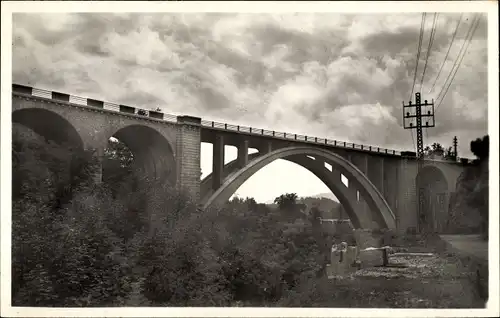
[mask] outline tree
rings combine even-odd
[[[426,146],[424,149],[424,155],[427,157],[444,157],[445,151],[445,150],[441,144],[439,143],[434,143],[430,146],[432,147]]]
[[[481,138],[478,138],[470,142],[470,149],[473,154],[481,161],[489,157],[489,137],[490,136],[486,135]]]
[[[280,197],[275,198],[274,203],[277,204],[280,210],[284,210],[291,209],[296,205],[298,197],[296,193],[287,193],[279,196]]]

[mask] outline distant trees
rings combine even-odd
[[[451,146],[445,149],[440,143],[435,142],[430,146],[426,146],[424,149],[424,156],[426,157],[439,159],[440,158],[447,160],[455,160],[456,158],[456,154],[455,154],[453,149]]]
[[[279,195],[281,196],[275,198],[274,203],[277,204],[280,210],[285,210],[294,208],[297,203],[297,201],[298,197],[296,193],[286,193],[286,194]]]
[[[426,146],[424,149],[424,154],[429,157],[433,156],[442,157],[444,156],[445,151],[443,147],[440,143],[434,143],[430,146]]]

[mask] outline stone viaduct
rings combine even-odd
[[[156,178],[166,178],[188,192],[205,207],[222,204],[229,199],[244,182],[263,167],[277,159],[284,159],[305,167],[325,183],[340,201],[355,227],[364,229],[387,228],[403,232],[410,228],[418,228],[421,216],[417,215],[417,191],[424,197],[424,217],[428,226],[435,231],[441,231],[447,221],[449,199],[466,162],[426,160],[423,168],[419,174],[415,157],[398,151],[326,139],[205,121],[192,116],[177,116],[55,92],[14,84],[12,88],[12,122],[26,126],[47,139],[79,149],[95,149],[101,158],[110,137],[114,136],[127,145],[134,155],[135,162],[144,174]],[[202,142],[213,143],[213,171],[201,181],[200,154]],[[224,145],[236,146],[238,150],[238,158],[224,165]],[[256,153],[249,154],[249,148],[258,149]]]

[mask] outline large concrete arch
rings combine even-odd
[[[345,209],[355,229],[356,228],[367,228],[372,226],[371,222],[362,222],[365,221],[371,220],[371,216],[367,216],[361,220],[358,215],[365,212],[360,206],[355,192],[345,186],[339,178],[332,178],[332,172],[323,165],[319,166],[315,164],[306,156],[299,156],[291,156],[283,158],[283,159],[299,165],[307,169],[322,181],[335,195]],[[211,173],[202,180],[201,187],[202,203],[207,202],[213,194],[214,192],[212,188],[212,175]],[[224,168],[224,178],[238,171],[238,158],[226,164]],[[263,154],[261,153],[254,153],[248,156],[250,161]]]
[[[138,172],[151,179],[158,180],[166,180],[173,185],[176,183],[176,163],[173,148],[169,141],[159,132],[155,129],[144,125],[136,124],[126,126],[115,132],[112,137],[116,138],[127,146],[134,156],[134,166]]]
[[[355,229],[362,228],[371,228],[373,224],[371,215],[368,215],[357,200],[356,190],[348,188],[343,184],[340,178],[333,177],[332,172],[325,167],[324,164],[320,166],[314,163],[311,159],[306,156],[290,156],[283,159],[293,162],[305,168],[311,172],[323,182],[337,198],[347,214],[352,224]]]
[[[276,150],[260,156],[249,162],[247,166],[235,172],[226,178],[224,184],[211,195],[204,204],[205,208],[215,204],[220,204],[228,200],[235,191],[251,176],[265,166],[275,160],[288,158],[292,160],[297,160],[298,156],[312,156],[330,164],[349,178],[365,199],[369,206],[372,212],[376,214],[375,221],[383,228],[396,229],[396,224],[394,215],[383,196],[363,173],[354,165],[341,156],[320,148],[303,146],[301,147],[289,147]],[[308,165],[304,167],[310,169],[334,191],[342,197],[341,187],[337,187],[331,178],[327,178],[326,172],[321,172]],[[359,227],[369,227],[372,217],[368,218],[358,210],[350,209],[350,212],[353,216],[353,221],[358,223]],[[351,208],[353,207],[346,192],[342,200]],[[304,162],[299,161],[299,164],[304,165]]]
[[[80,135],[73,125],[60,115],[47,109],[37,108],[25,108],[23,109],[15,110],[12,114],[12,122],[22,125],[30,129],[47,140],[68,148],[78,151],[84,151],[84,145]]]
[[[425,165],[416,177],[416,187],[419,195],[423,195],[421,210],[421,214],[419,218],[420,227],[429,230],[440,232],[445,228],[448,214],[447,211],[449,196],[449,183],[444,172],[438,167],[434,165]]]
[[[214,192],[212,185],[212,172],[206,176],[201,180],[200,187],[200,192],[201,202],[206,202]],[[225,164],[223,174],[223,179],[227,178],[231,174],[235,172],[240,168],[238,165],[238,158]],[[258,152],[256,153],[248,154],[248,160],[250,161],[263,154]]]

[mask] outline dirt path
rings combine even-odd
[[[464,254],[479,258],[479,259],[488,260],[488,242],[482,240],[479,235],[439,235],[443,240],[448,243],[455,249],[459,251]]]

